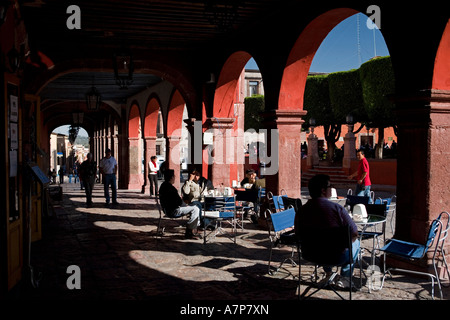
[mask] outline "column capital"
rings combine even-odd
[[[209,117],[205,122],[205,126],[209,128],[216,129],[229,129],[233,128],[234,122],[235,122],[235,118],[227,118]]]
[[[270,127],[276,127],[280,125],[302,125],[304,122],[303,117],[307,114],[307,110],[272,110],[265,112],[261,113],[262,117],[264,118],[264,122]]]
[[[425,89],[416,92],[404,93],[390,96],[390,100],[396,104],[396,114],[399,122],[407,126],[422,127],[428,127],[430,124],[430,116],[434,115],[438,117],[442,115],[450,115],[450,91],[445,90]]]

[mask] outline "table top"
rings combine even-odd
[[[375,224],[382,223],[386,221],[386,217],[385,216],[373,215],[368,215],[368,217],[362,220],[353,220],[357,225],[360,224]]]

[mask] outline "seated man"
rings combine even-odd
[[[255,170],[251,169],[247,169],[249,170],[246,170],[245,177],[241,182],[241,183],[242,188],[245,184],[253,184],[258,178],[256,173]]]
[[[187,205],[182,199],[179,194],[177,190],[173,185],[175,178],[174,170],[168,169],[164,172],[164,181],[161,185],[159,191],[160,202],[166,213],[170,217],[180,217],[186,215],[191,215],[187,223],[185,238],[190,239],[194,239],[198,238],[197,232],[197,228],[199,224],[200,209],[194,205]]]
[[[316,230],[319,234],[321,230],[325,230],[331,228],[349,226],[351,230],[352,242],[352,249],[353,261],[356,261],[359,253],[360,247],[358,236],[358,229],[346,210],[340,205],[327,199],[331,196],[331,190],[330,177],[327,175],[320,174],[313,177],[309,182],[308,187],[311,198],[302,208],[299,215],[296,215],[295,222],[295,226],[296,234],[301,238],[303,229],[307,235],[310,230]],[[344,265],[341,269],[341,278],[335,284],[343,288],[349,288],[349,278],[354,267],[349,264],[345,265],[348,260],[348,248],[343,251],[337,253]],[[330,267],[323,267],[326,274],[326,281],[332,274]]]

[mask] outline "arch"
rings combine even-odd
[[[129,114],[128,125],[128,137],[131,138],[140,138],[139,134],[141,129],[140,126],[141,126],[140,111],[139,107],[136,102],[131,105],[131,106]]]
[[[435,60],[434,70],[433,72],[432,89],[443,90],[450,90],[450,34],[450,19],[449,19],[446,26],[440,43],[437,52]]]
[[[129,168],[128,172],[129,176],[128,189],[131,190],[137,189],[141,189],[144,182],[142,171],[142,138],[140,109],[137,103],[133,102],[130,109],[128,123],[128,158]]]
[[[178,132],[181,132],[183,116],[184,109],[185,105],[185,101],[181,94],[179,90],[175,89],[170,100],[169,109],[167,117],[166,134],[169,138],[176,130],[181,130]]]
[[[234,111],[232,107],[236,97],[236,91],[241,73],[245,67],[246,63],[250,60],[251,56],[250,54],[244,51],[239,51],[234,53],[228,58],[223,67],[219,77],[214,96],[213,115],[214,117],[223,118],[232,118]]]
[[[321,15],[308,24],[295,43],[293,48],[290,53],[283,74],[280,90],[278,105],[278,110],[296,110],[303,109],[303,98],[306,81],[313,58],[320,45],[329,32],[339,23],[350,16],[360,12],[350,8],[340,8],[331,10]]]
[[[146,109],[144,121],[144,136],[147,137],[156,137],[157,131],[157,127],[158,115],[161,105],[161,104],[158,98],[154,95],[152,97],[151,95],[147,104]]]

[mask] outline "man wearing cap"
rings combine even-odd
[[[115,158],[111,154],[111,149],[107,148],[106,151],[106,155],[100,162],[99,168],[103,178],[102,178],[104,185],[104,193],[106,200],[106,205],[110,205],[109,185],[111,185],[112,197],[112,202],[114,205],[118,205],[117,198],[117,189],[116,182],[117,166],[117,162]]]

